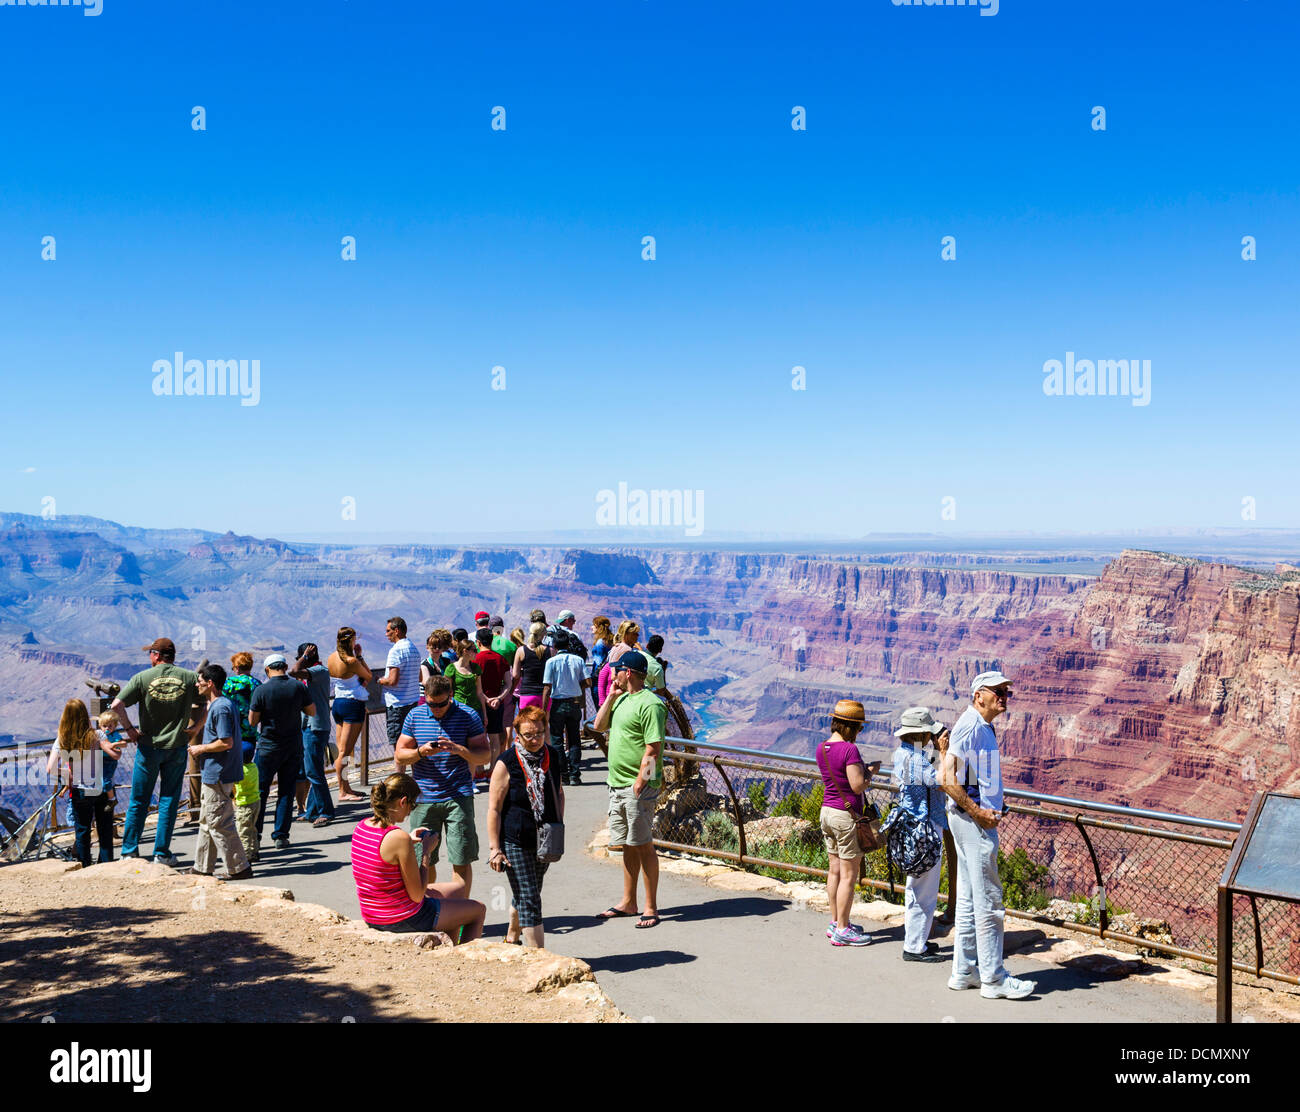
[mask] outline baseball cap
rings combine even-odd
[[[979,674],[972,680],[971,691],[972,696],[982,688],[992,688],[1004,685],[1009,685],[1013,682],[999,670],[991,670]]]
[[[637,651],[629,651],[621,656],[612,666],[615,672],[625,669],[643,674],[647,673],[648,669],[647,662],[643,654]]]
[[[287,667],[287,661],[284,655],[279,653],[274,653],[269,655],[264,659],[263,666],[263,670],[268,670],[274,666],[283,666]]]
[[[499,627],[504,628],[505,622],[503,616],[497,615],[492,618],[489,624],[494,628]]]
[[[175,655],[175,646],[171,639],[161,637],[156,639],[149,645],[142,647],[142,650],[148,652],[158,652],[161,654],[168,654]]]
[[[475,623],[488,619],[489,615],[487,611],[477,611],[474,616]]]
[[[572,619],[576,619],[575,613],[570,610],[566,609],[561,611],[556,622],[561,623],[567,620]]]

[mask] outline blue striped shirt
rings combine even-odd
[[[431,757],[421,757],[409,768],[420,790],[418,802],[422,804],[455,800],[475,794],[469,764],[455,752],[440,751]],[[482,720],[476,712],[455,700],[439,721],[425,703],[415,707],[408,713],[402,733],[414,738],[418,747],[430,743],[435,744],[446,739],[463,746],[469,739],[485,733]]]

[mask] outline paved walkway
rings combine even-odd
[[[951,963],[918,964],[901,961],[901,927],[877,929],[877,943],[865,948],[835,948],[825,939],[826,916],[769,894],[723,891],[697,878],[661,873],[661,925],[637,931],[634,918],[600,922],[593,916],[620,898],[622,868],[618,858],[596,859],[584,852],[593,832],[604,826],[606,795],[603,760],[596,753],[588,758],[587,785],[568,789],[568,853],[546,878],[543,895],[547,949],[588,961],[609,997],[630,1017],[652,1021],[884,1019],[922,1022],[1102,1020],[1153,1022],[1213,1021],[1213,1004],[1188,989],[1066,968],[1033,958],[1033,940],[1042,933],[1013,926],[1008,939],[1032,943],[1006,960],[1011,973],[1036,979],[1040,993],[1025,1001],[982,1001],[977,991],[954,992],[945,987]],[[264,846],[254,882],[290,888],[299,901],[323,904],[351,917],[359,916],[349,862],[349,840],[354,823],[369,812],[364,804],[348,804],[332,826],[319,830],[296,822],[289,850]],[[488,903],[487,937],[503,936],[511,897],[506,882],[482,863],[475,867],[473,896]],[[179,828],[173,847],[187,866],[193,862],[194,827]],[[475,801],[485,863],[486,796]],[[950,953],[950,940],[939,940],[944,953]]]

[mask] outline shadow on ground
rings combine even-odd
[[[248,1022],[375,1020],[383,1018],[376,1008],[389,986],[365,993],[310,980],[310,974],[328,972],[328,968],[242,932],[183,929],[176,936],[160,937],[149,929],[169,919],[184,926],[185,912],[84,905],[42,910],[24,916],[0,915],[0,1021],[37,1021],[50,1014],[59,1022],[163,1021]],[[55,1000],[25,1003],[34,991],[52,992]]]

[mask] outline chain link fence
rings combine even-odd
[[[1141,949],[1214,964],[1217,940],[1216,889],[1232,845],[1233,832],[1203,828],[1195,819],[1181,822],[1126,818],[1079,806],[1064,808],[1021,793],[999,825],[1000,869],[1008,912],[1134,945]],[[808,758],[710,747],[694,748],[670,739],[665,752],[665,782],[652,830],[660,848],[721,858],[782,880],[825,878],[828,865],[820,824],[823,790],[821,778]],[[1300,984],[1300,908],[1278,901],[1237,898],[1232,957],[1239,970]],[[886,899],[901,903],[903,880],[880,851],[865,856],[862,884]],[[897,789],[888,776],[875,776],[868,795],[883,816],[892,808]],[[947,874],[953,858],[946,854],[940,891],[950,891]]]

